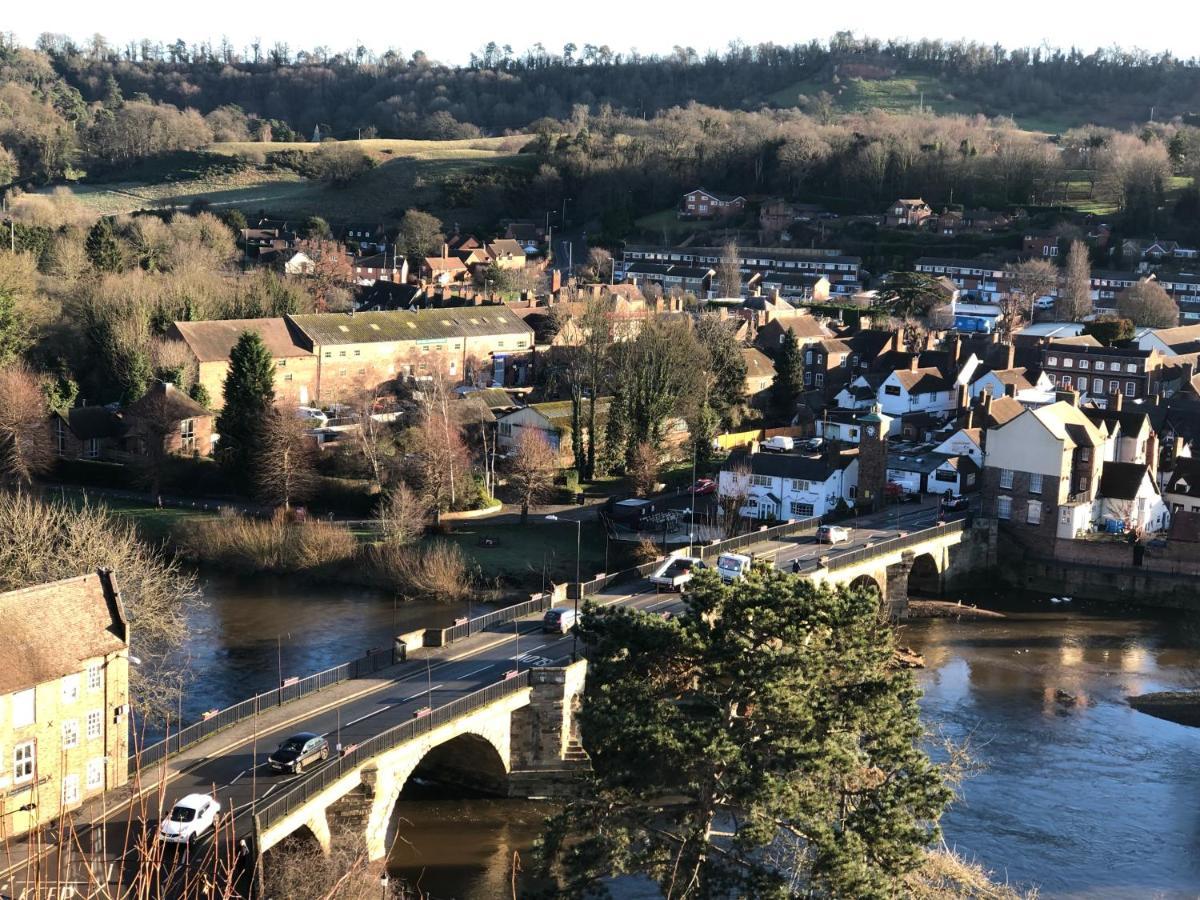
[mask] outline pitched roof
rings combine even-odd
[[[988,374],[995,376],[1003,385],[1013,385],[1019,391],[1034,388],[1034,379],[1030,378],[1029,369],[1021,367],[1008,369],[989,369],[977,370],[975,381]]]
[[[199,418],[212,415],[211,411],[178,389],[172,384],[156,381],[144,395],[124,409],[123,415],[128,418],[154,417],[169,421],[177,422],[193,418]]]
[[[1114,499],[1131,500],[1135,499],[1143,483],[1149,474],[1148,465],[1141,463],[1108,461],[1104,463],[1098,491],[1099,496]]]
[[[535,411],[548,420],[553,427],[560,429],[571,429],[572,401],[568,400],[552,401],[530,404],[527,408]],[[596,401],[597,417],[606,417],[612,402],[613,397],[598,397]]]
[[[465,272],[467,268],[463,261],[458,256],[450,256],[444,257],[438,256],[436,257],[426,257],[425,262],[429,269],[434,272]]]
[[[412,311],[402,310],[352,313],[310,314],[289,316],[289,320],[315,344],[326,345],[448,339],[459,337],[476,337],[513,334],[532,337],[533,329],[505,305],[488,305],[479,307],[438,308]]]
[[[989,428],[1000,427],[1018,416],[1025,411],[1025,407],[1014,398],[1006,396],[992,399],[985,426]]]
[[[768,452],[750,453],[744,448],[732,452],[722,469],[727,470],[746,468],[752,474],[824,482],[834,473],[849,466],[858,456],[852,454],[840,455],[832,460],[825,456],[808,456],[795,453],[774,453]]]
[[[1069,402],[1058,401],[1030,411],[1056,438],[1067,442],[1072,446],[1100,447],[1104,444],[1106,432],[1103,426],[1097,426],[1080,410]]]
[[[1189,352],[1200,348],[1200,325],[1186,325],[1172,328],[1156,329],[1152,330],[1152,335],[1177,352]]]
[[[0,694],[10,693],[81,671],[85,661],[127,648],[126,620],[116,591],[115,579],[110,573],[100,572],[7,592],[0,595],[0,631],[5,635],[0,647]]]
[[[1176,459],[1175,465],[1167,484],[1166,489],[1167,493],[1181,494],[1186,496],[1200,498],[1200,459],[1187,458]]]
[[[497,258],[505,255],[524,258],[526,254],[523,247],[516,239],[505,239],[501,238],[489,243],[486,246],[488,253]]]
[[[896,379],[910,394],[917,393],[931,393],[950,389],[950,384],[938,368],[926,367],[914,370],[899,369],[894,372]]]
[[[745,347],[741,351],[747,366],[747,378],[756,378],[773,377],[776,373],[775,367],[771,359],[754,347]]]
[[[65,418],[72,433],[81,440],[98,439],[118,436],[124,432],[119,416],[102,406],[71,407]],[[60,419],[65,417],[58,413]]]
[[[259,319],[238,319],[172,323],[174,329],[200,362],[227,361],[232,349],[242,334],[248,331],[258,334],[273,357],[284,358],[311,356],[310,352],[297,344],[284,319],[280,318],[263,318]]]

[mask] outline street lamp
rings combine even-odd
[[[566,521],[573,522],[577,527],[576,566],[576,588],[574,600],[575,626],[572,631],[573,642],[572,647],[572,663],[577,660],[577,641],[578,611],[579,594],[581,593],[580,568],[581,538],[582,519],[561,519],[558,515],[550,514],[545,517],[547,521],[556,522]]]

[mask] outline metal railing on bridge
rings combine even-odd
[[[489,612],[442,630],[443,643],[450,643],[479,633],[494,625],[508,623],[539,612],[544,612],[552,607],[553,599],[551,593],[544,593],[527,601]]]
[[[303,678],[290,679],[276,688],[209,714],[200,721],[171,733],[158,742],[135,751],[128,761],[131,777],[139,767],[144,769],[217,733],[242,721],[345,681],[366,677],[395,663],[393,649],[370,651],[364,656]]]
[[[275,824],[360,766],[386,751],[414,739],[475,710],[531,686],[527,670],[433,709],[427,714],[387,730],[354,746],[341,756],[267,802],[258,806],[254,814],[256,834],[261,836],[264,830]]]
[[[966,529],[966,519],[959,519],[894,538],[882,541],[860,549],[831,556],[822,567],[828,570],[834,570],[856,564],[864,560],[892,553],[950,534],[960,533]]]

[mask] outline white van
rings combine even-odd
[[[761,445],[761,450],[772,452],[791,452],[794,448],[794,438],[787,436],[779,435],[771,437],[764,441]]]
[[[717,572],[723,581],[730,582],[740,579],[748,572],[752,564],[751,557],[735,553],[724,553],[719,556],[717,562]]]
[[[567,607],[555,607],[546,612],[543,619],[543,633],[567,634],[576,623],[576,615],[574,609]]]

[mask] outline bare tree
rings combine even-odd
[[[413,435],[412,472],[434,516],[434,524],[439,526],[441,513],[454,505],[464,477],[470,467],[470,458],[461,427],[450,406],[453,402],[448,381],[441,373],[435,372],[431,380],[421,387],[420,418]]]
[[[541,502],[550,491],[557,466],[557,461],[554,452],[539,430],[524,427],[519,434],[509,464],[509,480],[521,505],[521,525],[527,522],[530,506]]]
[[[1000,304],[1003,315],[1001,326],[1002,334],[1011,335],[1030,319],[1033,303],[1043,296],[1052,294],[1057,285],[1058,271],[1054,265],[1044,259],[1032,259],[1017,263],[1008,269],[1006,273],[1010,289],[1001,299]]]
[[[644,441],[639,443],[635,449],[629,473],[632,479],[635,492],[639,497],[646,497],[653,493],[658,480],[660,465],[660,458],[657,450],[650,442]]]
[[[15,362],[0,369],[0,480],[12,484],[28,483],[37,475],[48,470],[54,461],[54,450],[48,425],[48,410],[39,379],[23,363]]]
[[[415,543],[424,533],[428,507],[423,498],[405,483],[400,482],[385,495],[379,504],[378,513],[385,540],[402,546]]]
[[[723,297],[741,297],[741,279],[742,275],[739,262],[739,251],[736,242],[729,241],[723,247],[721,260],[717,272],[718,294]]]
[[[306,499],[315,487],[315,442],[307,432],[305,423],[284,411],[276,409],[269,413],[263,424],[261,445],[255,464],[256,483],[259,494],[265,501],[276,504],[287,510],[293,502]]]
[[[309,277],[308,285],[314,298],[317,312],[324,312],[334,305],[340,289],[352,280],[353,271],[345,249],[336,241],[314,238],[297,242],[296,250],[304,253],[312,262],[311,271],[306,273]]]
[[[1083,242],[1076,240],[1071,243],[1067,256],[1063,290],[1060,294],[1056,310],[1058,318],[1065,321],[1080,321],[1092,313],[1090,262],[1087,247]]]
[[[359,427],[352,429],[350,442],[356,452],[360,455],[373,482],[378,486],[385,482],[388,470],[397,453],[397,448],[394,429],[390,423],[377,418],[377,410],[381,396],[378,390],[364,392],[354,405]]]

